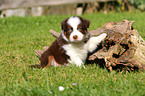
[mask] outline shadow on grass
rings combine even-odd
[[[135,72],[142,71],[137,67],[136,66],[132,67],[120,64],[115,65],[117,66],[111,66],[113,71],[114,70],[117,72],[126,72],[124,73],[129,72]],[[91,61],[87,60],[86,63],[86,65],[91,65],[96,64],[94,65],[98,66],[103,69],[107,69],[109,73],[111,71],[107,66],[106,68],[106,63],[104,59],[96,59]]]

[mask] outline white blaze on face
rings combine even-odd
[[[71,42],[75,42],[83,40],[84,36],[81,32],[77,30],[78,25],[82,22],[81,21],[79,17],[70,17],[67,22],[73,29],[72,33],[70,35],[70,39],[69,37],[70,41]]]

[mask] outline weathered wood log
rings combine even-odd
[[[100,49],[88,58],[90,59],[88,60],[102,59],[105,61],[105,65],[108,69],[112,70],[112,68],[121,67],[119,66],[125,65],[122,67],[130,68],[133,70],[137,68],[142,70],[145,69],[145,42],[138,33],[137,30],[133,29],[132,27],[133,21],[129,21],[125,20],[124,21],[117,23],[115,22],[111,22],[107,23],[103,26],[95,31],[94,31],[93,35],[94,35],[98,32],[104,32],[108,34],[107,38],[102,43],[102,45]]]
[[[138,33],[137,30],[133,29],[132,26],[132,25],[134,21],[123,20],[123,21],[117,23],[115,22],[109,22],[104,25],[96,30],[94,30],[90,31],[91,36],[97,36],[103,33],[107,33],[107,36],[105,40],[100,44],[95,52],[89,56],[88,61],[90,61],[86,63],[95,63],[100,65],[104,65],[110,70],[119,68],[120,70],[124,69],[131,70],[139,69],[144,70],[145,68],[145,42]],[[57,37],[61,34],[55,31],[51,29],[50,32],[56,37]],[[37,50],[36,53],[38,52],[39,53]],[[38,54],[37,56],[39,57]],[[40,53],[39,55],[41,55]]]

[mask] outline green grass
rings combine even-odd
[[[62,15],[60,16],[52,16],[30,17],[12,17],[0,19],[0,78],[0,96],[49,96],[53,95],[62,96],[71,95],[76,96],[80,95],[81,96],[89,96],[87,95],[95,96],[99,95],[100,96],[117,96],[115,95],[124,96],[141,96],[145,95],[145,73],[143,72],[119,73],[115,71],[109,72],[105,69],[103,69],[95,65],[91,66],[86,66],[86,69],[80,68],[74,66],[66,67],[52,67],[48,69],[32,69],[27,66],[34,64],[39,63],[38,59],[35,55],[34,50],[43,49],[43,46],[49,46],[55,39],[49,32],[50,29],[54,29],[56,31],[60,32],[61,29],[60,26],[61,21],[68,17],[67,15]],[[91,21],[90,29],[88,30],[93,30],[99,28],[107,22],[112,22],[110,21],[117,22],[121,21],[124,19],[130,20],[134,20],[136,22],[132,25],[136,28],[141,35],[145,40],[145,13],[137,12],[139,13],[130,13],[112,13],[106,14],[100,13],[88,15],[83,15],[83,17]],[[64,91],[59,91],[58,86],[62,86],[65,88]],[[77,85],[71,85],[75,83]]]

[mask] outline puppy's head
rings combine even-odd
[[[69,18],[68,18],[61,23],[62,31],[62,37],[68,42],[79,42],[85,40],[89,38],[89,31],[88,33],[87,28],[89,28],[90,22],[87,20],[77,16],[73,16]]]

